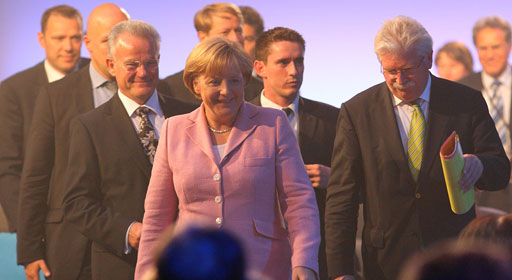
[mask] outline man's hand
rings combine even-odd
[[[334,279],[335,280],[355,280],[354,276],[350,275],[342,275],[344,276],[340,276]]]
[[[325,189],[327,186],[331,168],[320,164],[306,164],[305,167],[308,175],[313,186],[313,187],[323,189]]]
[[[294,267],[292,270],[292,280],[316,280],[317,278],[316,273],[312,270],[309,268],[302,266],[297,266],[299,267]]]
[[[462,172],[462,176],[459,182],[461,189],[466,193],[475,184],[482,174],[483,170],[483,166],[481,162],[478,157],[472,154],[464,154],[465,164]]]
[[[140,238],[141,237],[142,223],[138,222],[134,222],[130,228],[130,230],[128,236],[128,242],[130,246],[138,250]]]
[[[39,270],[42,270],[45,277],[50,277],[51,273],[43,259],[40,259],[26,265],[24,271],[27,278],[27,280],[39,280]]]

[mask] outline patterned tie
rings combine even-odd
[[[504,101],[502,95],[497,94],[500,86],[501,86],[501,82],[499,80],[495,80],[491,86],[492,94],[490,97],[491,107],[490,114],[495,123],[497,131],[504,147],[506,147],[508,128],[507,122],[505,120],[503,115],[504,107]],[[504,149],[509,153],[508,149]]]
[[[408,138],[408,153],[409,167],[411,171],[413,177],[415,181],[417,181],[419,172],[421,167],[423,148],[424,137],[425,131],[425,121],[423,113],[418,99],[410,104],[414,109],[412,116]]]
[[[148,117],[149,112],[150,114],[150,109],[142,106],[136,109],[135,113],[138,117],[139,125],[139,130],[138,135],[141,142],[143,146],[145,152],[151,164],[153,164],[154,158],[156,152],[156,148],[158,143],[153,126]]]

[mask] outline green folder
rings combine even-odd
[[[463,154],[457,133],[454,130],[451,135],[446,140],[441,147],[440,154],[441,161],[446,184],[448,194],[452,211],[457,214],[463,214],[471,209],[475,202],[474,186],[473,185],[469,191],[465,192],[460,188],[459,181],[461,178],[464,165],[464,161]]]

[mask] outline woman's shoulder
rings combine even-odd
[[[165,122],[167,126],[181,126],[186,125],[192,120],[196,118],[199,113],[200,107],[189,113],[177,115],[167,118]]]

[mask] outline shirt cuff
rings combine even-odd
[[[129,254],[132,250],[133,249],[132,246],[129,245],[129,233],[132,226],[137,221],[133,221],[129,226],[127,230],[125,235],[125,239],[124,254]]]

